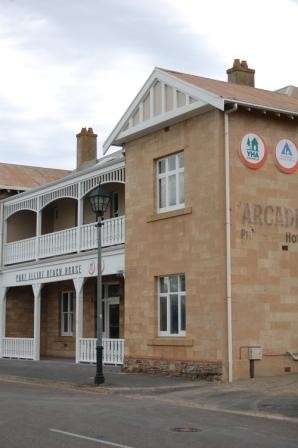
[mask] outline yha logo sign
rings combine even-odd
[[[250,133],[245,135],[242,139],[240,146],[239,153],[240,158],[244,164],[248,167],[252,169],[258,169],[262,167],[266,161],[267,157],[267,149],[263,140],[258,135],[253,133]]]
[[[265,164],[268,153],[266,146],[262,138],[256,134],[252,133],[248,133],[242,138],[239,149],[239,156],[244,165],[252,169],[259,169]],[[289,174],[296,172],[298,169],[298,151],[294,142],[289,139],[282,139],[277,144],[275,148],[272,152],[273,159],[276,166],[281,172]]]

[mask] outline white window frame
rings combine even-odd
[[[157,184],[156,182],[157,194],[157,209],[158,213],[161,213],[174,210],[180,209],[185,207],[185,197],[183,203],[179,202],[180,194],[179,178],[182,173],[184,174],[184,150],[178,152],[156,160],[156,176]],[[169,195],[169,176],[175,176],[176,199],[176,203],[173,205],[169,205],[170,198]],[[160,193],[161,195],[159,184],[162,179],[165,179],[165,206],[160,207]],[[171,157],[175,157],[175,169],[171,170],[169,168],[169,160]],[[165,161],[165,173],[159,173],[159,167],[161,161]],[[179,168],[179,157],[182,153],[183,157],[183,166]],[[183,194],[184,192],[184,188],[185,180],[183,176]]]
[[[161,276],[157,278],[158,284],[158,336],[175,337],[186,336],[186,327],[184,331],[181,328],[181,298],[184,297],[185,309],[185,315],[186,313],[186,291],[181,289],[181,277],[184,276],[184,285],[185,283],[185,274],[179,273],[181,274],[177,274]],[[170,325],[171,324],[170,319],[171,315],[170,308],[170,294],[178,294],[178,333],[170,333]],[[167,327],[166,331],[160,330],[161,323],[160,320],[160,302],[161,298],[166,298],[167,306]],[[178,277],[178,291],[170,291],[170,277]],[[162,277],[167,284],[167,292],[161,292],[160,283]],[[185,328],[186,326],[186,315],[185,317]]]
[[[74,292],[72,291],[62,291],[60,300],[61,300],[60,306],[61,312],[61,336],[73,336],[73,318],[74,296]],[[64,311],[63,306],[64,298],[67,293],[67,311]],[[65,332],[64,327],[64,316],[67,315],[67,329]],[[71,303],[72,301],[72,305],[71,307]]]

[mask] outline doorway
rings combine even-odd
[[[103,335],[105,338],[118,339],[120,332],[119,308],[120,298],[120,287],[119,283],[103,283],[103,318],[104,322],[103,329]]]
[[[106,322],[107,326],[108,338],[117,339],[119,338],[119,299],[117,303],[113,301],[108,301],[107,306],[107,320]]]

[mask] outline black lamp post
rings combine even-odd
[[[103,224],[102,221],[104,213],[108,206],[110,198],[110,194],[103,191],[100,185],[96,188],[95,188],[89,196],[91,207],[93,211],[96,215],[97,222],[96,226],[98,230],[98,252],[97,275],[97,331],[96,354],[96,374],[94,380],[95,384],[100,384],[104,383],[103,366],[103,356],[102,333],[103,323],[102,314],[102,285],[101,262],[101,228]]]

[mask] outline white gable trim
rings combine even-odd
[[[190,95],[199,99],[216,108],[223,110],[223,101],[221,97],[217,95],[206,90],[189,83],[178,78],[174,75],[159,69],[155,69],[158,74],[160,79],[167,83],[174,84],[177,88],[177,89],[186,91]]]
[[[156,130],[160,128],[168,125],[171,123],[176,123],[178,117],[182,118],[186,116],[190,116],[194,114],[192,112],[201,110],[202,112],[207,110],[211,107],[205,103],[201,101],[197,101],[190,105],[183,106],[172,111],[167,112],[159,116],[154,117],[147,121],[133,127],[133,129],[129,128],[126,130],[119,133],[112,144],[116,145],[120,145],[127,141],[131,140],[133,136],[137,137],[138,136],[148,134],[149,130]]]
[[[120,145],[129,136],[134,135],[152,127],[170,120],[174,119],[189,112],[189,113],[208,105],[224,110],[224,102],[222,98],[211,93],[203,89],[194,86],[181,80],[174,76],[156,67],[140,91],[132,102],[103,145],[104,154],[108,150],[111,145]],[[178,92],[182,92],[186,98],[186,104],[182,106],[178,107],[177,103],[177,99],[174,94],[173,105],[173,109],[167,112],[165,110],[165,105],[164,94],[165,84]],[[153,117],[153,96],[152,89],[156,82],[161,82],[161,113]],[[150,95],[149,99],[150,103],[149,109],[150,113],[149,119],[143,120],[144,109],[143,104],[148,93]],[[141,122],[133,126],[132,120],[134,114],[138,109]],[[123,128],[127,123],[127,128]]]

